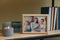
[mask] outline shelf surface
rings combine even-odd
[[[49,32],[47,33],[49,34],[26,34],[14,33],[14,35],[7,37],[3,36],[1,32],[0,35],[0,40],[11,39],[12,39],[16,38],[14,39],[19,38],[26,38],[31,37],[42,36],[47,36],[51,35],[60,34],[60,31],[51,31]]]

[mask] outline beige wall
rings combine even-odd
[[[44,7],[50,7],[51,5],[51,0],[0,0],[0,30],[2,26],[2,23],[5,21],[20,21],[22,17],[21,18],[22,14],[28,13],[26,14],[32,13],[30,14],[34,13],[32,14],[36,13],[40,13],[40,12],[41,9],[39,8]]]
[[[55,0],[55,6],[60,7],[60,0]]]

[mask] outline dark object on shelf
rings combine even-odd
[[[41,13],[44,14],[48,14],[49,12],[49,7],[42,7],[41,9]]]
[[[22,23],[19,21],[12,21],[12,26],[14,29],[15,34],[16,33],[20,32],[21,34],[22,30]]]

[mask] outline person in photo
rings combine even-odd
[[[39,32],[40,32],[38,20],[38,18],[34,18],[33,26],[32,27],[32,31]]]
[[[46,24],[44,23],[44,19],[41,19],[40,22],[39,26],[40,24],[40,30],[41,32],[45,32]]]
[[[24,31],[27,32],[31,32],[30,25],[29,21],[25,21],[24,26],[25,26]]]

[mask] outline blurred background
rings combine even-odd
[[[40,14],[41,12],[41,7],[51,7],[52,5],[52,0],[0,0],[0,31],[2,28],[2,23],[6,21],[22,21],[22,14]],[[55,4],[54,2],[55,5],[53,6],[57,6],[60,7],[60,0],[55,0]],[[54,39],[55,40],[59,40],[60,38],[60,37],[55,37],[57,38],[49,38],[45,40],[50,40],[48,39],[52,40]]]

